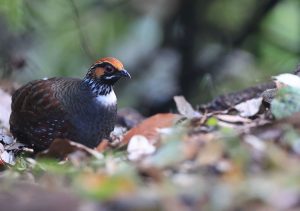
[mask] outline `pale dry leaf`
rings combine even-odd
[[[289,73],[285,73],[278,75],[273,77],[273,78],[277,84],[277,88],[281,88],[283,86],[290,86],[295,88],[299,88],[300,90],[300,77],[296,75]]]
[[[171,127],[166,127],[168,128],[157,128],[156,130],[159,134],[164,135],[169,135],[173,134],[175,129]]]
[[[215,116],[218,120],[230,123],[249,123],[253,120],[246,118],[242,117],[238,115],[231,115],[219,114]]]
[[[5,149],[4,148],[3,144],[0,143],[0,154],[4,152]]]
[[[255,136],[253,135],[247,134],[249,135],[245,135],[244,137],[244,141],[254,148],[255,149],[259,151],[264,151],[266,148],[266,146],[264,142]]]
[[[13,151],[12,150],[14,151],[17,150],[22,150],[27,146],[21,143],[16,142],[5,146],[5,150]]]
[[[222,159],[220,160],[215,164],[215,168],[220,172],[224,172],[222,173],[230,171],[232,167],[232,164],[226,159]]]
[[[115,127],[114,128],[114,129],[111,133],[111,135],[119,137],[123,136],[127,130],[125,127],[117,126]]]
[[[7,93],[0,89],[0,121],[3,127],[4,126],[5,128],[9,128],[9,119],[11,111],[11,96]]]
[[[194,110],[190,103],[182,96],[174,96],[174,100],[176,104],[178,112],[182,115],[190,119],[193,118],[200,118],[202,116],[199,112]]]
[[[105,160],[105,168],[107,173],[111,175],[117,172],[118,170],[119,164],[119,160],[113,156],[107,156]]]
[[[13,143],[14,141],[13,137],[12,136],[8,136],[8,135],[2,133],[1,135],[0,133],[0,141],[7,145],[9,145]]]
[[[218,126],[226,128],[230,128],[237,129],[237,125],[235,123],[231,123],[219,121],[218,124]]]
[[[99,160],[104,158],[103,154],[102,154],[99,152],[98,152],[95,150],[85,146],[79,143],[71,141],[70,144],[71,146],[79,148],[77,149],[80,150],[84,151],[89,154],[93,156],[94,158],[99,159]]]
[[[172,178],[172,180],[173,182],[181,187],[193,187],[196,183],[197,185],[198,177],[194,175],[190,175],[185,173],[179,173],[175,174]],[[178,207],[176,207],[176,210],[178,210]],[[174,206],[173,209],[174,211]]]
[[[128,155],[129,160],[135,161],[140,159],[144,156],[149,155],[154,153],[156,149],[152,144],[150,144],[146,137],[139,135],[134,135],[129,142],[127,149]]]
[[[251,117],[255,115],[259,112],[262,102],[263,98],[261,97],[257,98],[254,98],[241,103],[234,106],[236,107],[234,107],[238,112],[239,110],[240,116],[245,117]]]
[[[148,166],[153,166],[159,168],[163,168],[177,165],[186,159],[186,155],[184,153],[184,144],[182,140],[176,139],[171,141],[166,142],[166,144],[162,145],[153,156],[149,156],[144,160],[143,161],[143,165]]]
[[[11,152],[4,151],[0,156],[2,161],[3,161],[8,164],[13,165],[15,164],[15,157],[13,153]]]

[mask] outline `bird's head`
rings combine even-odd
[[[104,83],[110,85],[114,85],[120,78],[124,77],[131,78],[130,74],[125,70],[123,65],[118,59],[111,57],[105,57],[107,58],[102,58],[96,61],[90,68],[88,74],[87,72],[87,77],[99,82]]]
[[[106,57],[98,60],[91,66],[87,74],[86,73],[85,81],[92,87],[93,91],[96,91],[101,94],[102,92],[101,90],[111,90],[111,88],[121,77],[131,78],[130,74],[125,70],[123,65],[118,59],[111,57]],[[103,92],[107,93],[107,91]]]

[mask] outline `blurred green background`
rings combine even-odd
[[[300,61],[300,0],[183,0],[72,0],[0,0],[0,65],[2,78],[22,83],[39,78],[57,76],[83,77],[91,64],[99,57],[112,56],[120,59],[132,76],[132,81],[122,81],[115,87],[119,101],[119,107],[134,107],[145,115],[171,110],[173,105],[172,96],[182,94],[195,105],[207,102],[219,94],[231,92],[269,80],[271,76],[283,72],[292,72]]]

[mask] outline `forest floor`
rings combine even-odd
[[[0,210],[13,210],[300,210],[300,78],[291,74],[283,74],[276,77],[276,81],[246,89],[242,91],[221,96],[206,105],[199,105],[197,109],[190,105],[182,95],[174,97],[178,113],[157,114],[143,119],[136,111],[129,109],[121,111],[119,115],[119,123],[113,134],[114,143],[109,143],[104,139],[96,149],[90,149],[67,140],[55,140],[49,150],[32,157],[31,150],[15,142],[9,133],[8,119],[10,111],[10,95],[0,88],[0,117],[2,130],[0,130],[0,155],[1,159],[0,186]]]

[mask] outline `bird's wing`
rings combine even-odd
[[[52,89],[52,85],[55,78],[45,80],[38,80],[31,82],[19,89],[13,94],[12,99],[12,111],[31,113],[34,116],[40,117],[47,116],[53,113],[60,112],[64,113],[63,108],[60,101],[54,93]]]
[[[51,79],[45,80],[39,80],[31,82],[19,89],[13,94],[12,99],[12,113],[10,118],[11,132],[15,135],[21,131],[23,133],[32,140],[41,137],[46,140],[48,136],[63,136],[63,133],[68,124],[65,120],[65,115],[66,113],[63,108],[61,102],[53,91],[53,83],[55,86],[55,78]],[[22,142],[28,142],[27,140]]]

